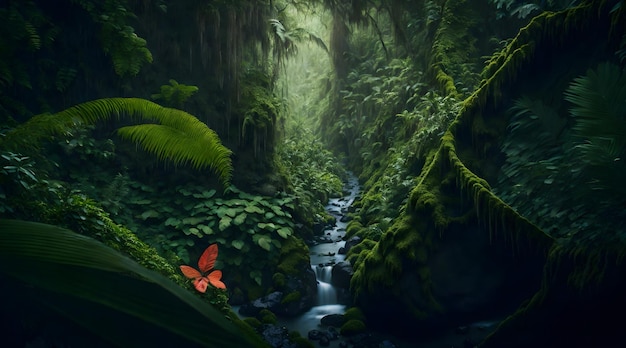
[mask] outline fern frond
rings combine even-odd
[[[195,168],[210,167],[213,171],[217,172],[222,183],[227,183],[230,179],[232,171],[230,156],[232,152],[221,144],[216,133],[208,128],[201,134],[191,134],[166,125],[152,124],[144,124],[140,125],[123,127],[117,130],[120,136],[142,146],[144,150],[153,154],[160,160],[169,160],[176,165],[189,164]]]
[[[106,98],[79,104],[55,114],[46,114],[38,115],[7,133],[4,139],[0,139],[0,148],[23,151],[37,149],[41,142],[66,132],[79,125],[91,125],[101,121],[126,118],[139,123],[159,123],[140,126],[123,127],[119,130],[120,136],[139,143],[148,151],[154,154],[160,159],[172,160],[176,165],[187,163],[198,169],[209,167],[218,173],[221,182],[227,186],[232,172],[231,151],[222,145],[217,134],[194,116],[178,109],[166,108],[147,100],[136,98]]]
[[[574,104],[570,111],[576,120],[576,124],[572,127],[578,137],[596,144],[603,143],[602,150],[611,150],[615,156],[626,149],[626,75],[619,66],[607,63],[599,65],[597,69],[588,71],[586,75],[575,79],[565,93],[565,99]]]

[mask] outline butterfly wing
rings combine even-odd
[[[210,280],[205,277],[199,277],[201,278],[196,278],[193,283],[196,290],[202,293],[205,293],[207,289],[209,281]]]
[[[220,280],[222,276],[222,272],[219,270],[215,270],[208,275],[208,280],[211,284],[217,288],[222,289],[226,289],[226,287],[224,283]]]
[[[202,274],[197,270],[192,267],[186,265],[182,265],[181,264],[180,269],[185,276],[190,279],[194,279],[201,278],[202,276]]]
[[[213,267],[217,258],[218,254],[218,244],[212,244],[206,249],[200,257],[198,263],[199,268],[201,272],[206,273],[210,271]]]

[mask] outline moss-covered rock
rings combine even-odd
[[[555,238],[538,226],[541,216],[531,217],[512,207],[499,196],[497,188],[502,158],[500,146],[508,125],[507,105],[514,96],[525,91],[548,91],[566,75],[573,79],[576,71],[565,71],[575,66],[579,69],[613,55],[625,33],[623,27],[615,32],[615,22],[624,21],[625,11],[610,7],[606,1],[586,1],[581,6],[554,13],[545,13],[535,18],[499,53],[495,55],[484,72],[485,79],[464,102],[457,118],[443,136],[439,147],[432,152],[418,177],[401,214],[378,240],[365,240],[350,251],[348,258],[356,270],[351,285],[357,302],[368,318],[383,324],[389,316],[398,316],[407,323],[406,330],[416,326],[423,328],[445,315],[462,317],[469,306],[460,304],[454,299],[472,293],[473,306],[482,301],[479,307],[487,311],[500,296],[480,296],[486,294],[507,294],[508,307],[501,315],[514,311],[517,304],[532,297],[531,306],[525,305],[506,324],[514,322],[517,328],[531,324],[525,320],[544,314],[545,293],[553,294],[552,301],[557,301],[556,294],[572,285],[585,288],[600,282],[609,263],[622,261],[614,246],[591,243],[594,238],[554,242]],[[366,195],[362,207],[372,211],[382,185],[373,181],[365,185],[375,190]],[[372,223],[373,214],[361,212],[363,220],[352,228],[355,234],[364,234],[366,223]],[[564,260],[574,259],[568,274],[555,283],[552,276],[556,270],[562,271]],[[454,95],[452,80],[440,71],[435,71],[444,88]],[[500,285],[516,283],[521,279],[527,284],[508,291],[496,291]],[[607,43],[596,46],[589,32],[600,33]],[[567,69],[555,68],[555,72],[545,72],[545,62],[561,66],[568,61]],[[582,38],[594,49],[588,58],[580,47]],[[380,168],[366,165],[364,172],[370,178],[379,172]],[[508,339],[496,342],[510,342],[516,334],[510,329]],[[475,279],[476,284],[459,281],[462,277]],[[542,290],[533,297],[543,278]],[[443,10],[450,16],[451,7]],[[452,7],[460,1],[449,1]],[[523,147],[517,155],[523,156]],[[608,295],[614,295],[607,286]],[[587,298],[591,303],[598,300]]]
[[[359,307],[352,307],[348,309],[345,311],[344,316],[347,321],[352,320],[359,320],[365,322],[365,316]]]
[[[257,315],[257,317],[261,323],[266,324],[276,324],[277,322],[277,318],[275,314],[271,311],[267,309],[262,309]]]
[[[348,336],[354,335],[365,332],[366,331],[366,327],[363,321],[355,319],[351,319],[353,320],[348,320],[346,323],[341,326],[340,331],[341,335]]]
[[[288,294],[282,299],[281,304],[286,305],[290,304],[291,303],[299,301],[302,297],[302,296],[299,291],[294,291]]]

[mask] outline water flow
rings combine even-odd
[[[345,241],[341,240],[345,234],[347,222],[345,218],[348,209],[355,199],[360,189],[357,178],[351,172],[344,188],[345,196],[340,198],[331,198],[325,208],[328,213],[335,217],[335,225],[324,232],[324,237],[326,241],[309,247],[310,251],[311,266],[317,276],[317,305],[307,312],[298,317],[290,319],[284,323],[290,330],[298,330],[305,338],[309,331],[318,328],[321,318],[329,314],[343,314],[345,310],[345,305],[339,303],[337,290],[332,284],[332,268],[334,264],[345,260],[345,256],[338,253],[339,249],[345,246]]]
[[[338,301],[337,296],[337,292],[335,288],[331,283],[332,270],[332,266],[325,266],[321,267],[319,266],[312,266],[313,270],[315,271],[318,284],[317,285],[317,305],[319,306],[337,304]]]

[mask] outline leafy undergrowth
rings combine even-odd
[[[509,132],[502,145],[506,158],[495,190],[502,199],[554,237],[571,239],[567,242],[579,245],[626,243],[626,234],[624,230],[626,194],[623,183],[623,174],[626,170],[624,159],[626,152],[624,117],[626,113],[626,72],[614,65],[604,63],[573,80],[563,93],[571,108],[569,112],[561,110],[539,99],[519,98],[512,109],[513,116],[509,125]]]

